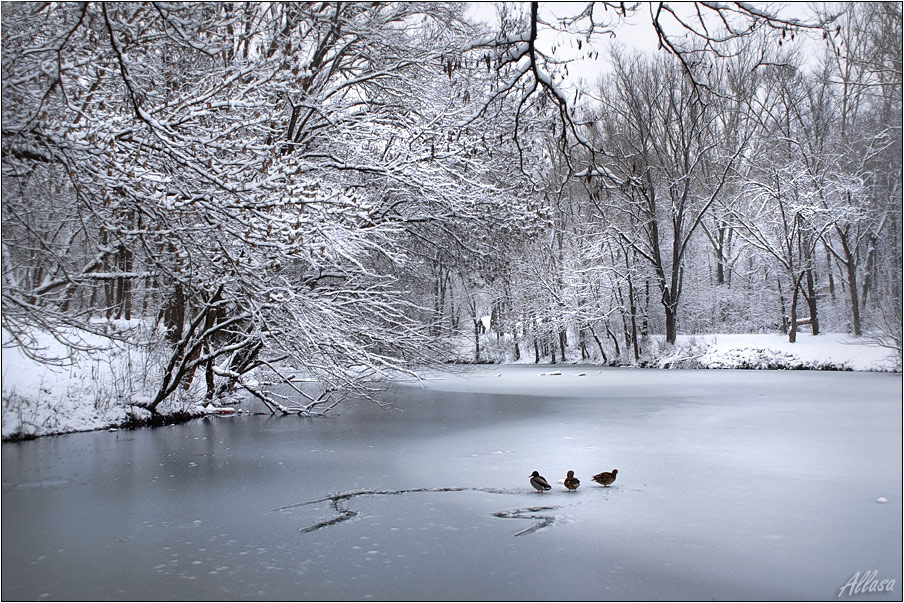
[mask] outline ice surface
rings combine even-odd
[[[357,405],[334,418],[214,417],[179,426],[131,432],[96,432],[3,445],[3,599],[222,599],[361,600],[836,599],[839,589],[858,571],[897,581],[894,592],[857,594],[857,599],[901,599],[901,375],[897,374],[736,371],[671,371],[561,367],[561,375],[540,375],[536,366],[494,367],[465,374],[436,374],[385,394],[404,413]],[[536,493],[527,481],[534,468],[554,484],[550,493]],[[618,480],[608,489],[591,482],[590,475],[619,468]],[[583,482],[575,493],[556,483],[571,468]]]

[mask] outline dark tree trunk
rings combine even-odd
[[[613,341],[615,352],[616,357],[620,357],[620,349],[619,344],[617,338],[611,330],[608,324],[606,326],[606,331],[609,338]]]
[[[860,302],[858,296],[858,289],[856,265],[856,259],[848,242],[847,233],[839,231],[839,237],[841,242],[844,255],[844,263],[848,277],[850,306],[852,314],[852,322],[853,334],[860,337],[862,333],[862,327],[860,311]]]
[[[630,313],[631,333],[631,345],[633,346],[634,358],[636,362],[639,358],[638,329],[637,324],[637,305],[636,300],[637,294],[633,286],[633,282],[629,275],[627,279],[628,287],[628,296]]]
[[[789,325],[788,314],[786,310],[785,300],[781,284],[781,278],[777,278],[777,282],[779,295],[779,301],[782,321],[781,322],[781,333],[789,333]]]
[[[648,279],[645,283],[645,295],[644,308],[641,320],[641,336],[646,337],[649,333],[649,324],[648,311],[650,300],[650,283]]]
[[[858,337],[862,335],[862,324],[860,310],[860,303],[858,294],[856,266],[851,262],[846,265],[848,274],[849,284],[850,303],[852,315],[852,324],[853,334]]]
[[[795,287],[792,297],[790,316],[790,323],[788,332],[789,338],[789,342],[794,343],[796,342],[797,330],[797,313],[798,289]]]
[[[834,278],[833,274],[831,258],[828,246],[826,246],[826,258],[827,274],[830,297],[833,302],[834,302],[836,298]]]
[[[566,362],[565,352],[567,344],[567,334],[565,328],[561,328],[559,331],[559,340],[560,358],[562,363]]]
[[[206,381],[206,398],[211,401],[214,398],[216,389],[215,384],[214,363],[214,359],[207,360],[205,373]]]
[[[453,332],[457,332],[459,327],[459,317],[455,307],[454,295],[449,297],[450,311],[450,319],[452,330]]]
[[[867,257],[860,300],[861,308],[865,308],[873,282],[873,276],[876,269],[876,237],[870,236],[867,244],[868,248]]]
[[[666,340],[669,344],[675,345],[677,338],[677,314],[671,305],[665,305],[665,312]]]
[[[116,310],[116,318],[124,318],[127,320],[131,320],[132,300],[132,279],[129,277],[117,277],[116,282],[115,300]],[[116,257],[116,262],[120,270],[127,273],[131,272],[133,267],[133,253],[127,248],[123,246],[120,249]]]
[[[445,308],[447,278],[444,269],[441,265],[434,265],[433,271],[434,275],[434,323],[431,330],[436,337],[440,334],[444,308]]]
[[[519,339],[519,335],[517,331],[517,326],[513,324],[512,327],[512,333],[514,345],[514,357],[515,361],[520,360],[521,356],[520,348],[518,340]]]
[[[624,336],[624,343],[626,350],[626,355],[632,346],[632,342],[631,333],[628,326],[629,320],[628,322],[627,318],[623,312],[622,317]]]
[[[590,325],[590,331],[598,347],[601,354],[602,360],[604,364],[608,364],[608,360],[603,346],[593,327]]]
[[[536,321],[534,318],[531,318],[531,329],[533,336],[533,344],[535,355],[535,364],[539,364],[541,356],[539,343],[538,342],[538,337]]]
[[[167,332],[167,338],[172,344],[176,344],[181,340],[185,317],[186,309],[186,301],[181,284],[177,283],[174,288],[172,296],[168,302],[164,314],[164,322]]]
[[[720,286],[725,283],[725,253],[724,249],[725,243],[725,227],[719,227],[716,250],[716,284]]]
[[[818,302],[815,289],[815,282],[812,269],[808,269],[806,272],[807,292],[806,299],[810,313],[810,323],[813,335],[819,335],[819,327],[817,301]]]
[[[797,308],[801,281],[805,275],[803,271],[795,280],[794,278],[790,313],[789,338],[789,342],[794,343],[796,342],[798,324],[797,315]]]

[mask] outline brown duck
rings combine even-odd
[[[574,471],[569,470],[566,477],[563,482],[566,488],[570,491],[574,491],[578,488],[580,484],[580,480],[574,476]]]
[[[604,472],[594,475],[592,479],[596,482],[603,485],[604,487],[608,487],[608,485],[613,483],[616,479],[618,471],[617,469],[613,469],[611,473],[609,472]]]

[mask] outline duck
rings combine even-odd
[[[570,491],[574,491],[578,488],[580,484],[580,480],[574,476],[574,471],[569,470],[566,477],[563,482],[566,488]]]
[[[530,484],[540,493],[547,491],[551,489],[551,487],[545,478],[542,476],[535,469],[530,476]]]
[[[613,469],[612,472],[604,472],[594,475],[592,479],[596,482],[606,487],[615,481],[618,471],[617,469]]]

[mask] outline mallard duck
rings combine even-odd
[[[618,471],[617,469],[613,469],[611,473],[609,472],[604,472],[594,475],[592,479],[596,482],[606,487],[615,481]]]
[[[538,473],[538,471],[533,471],[530,477],[530,484],[539,492],[547,491],[551,489],[551,487],[545,478]]]
[[[566,477],[563,482],[565,486],[569,491],[573,491],[577,489],[580,484],[580,480],[574,476],[574,471],[569,470]]]

